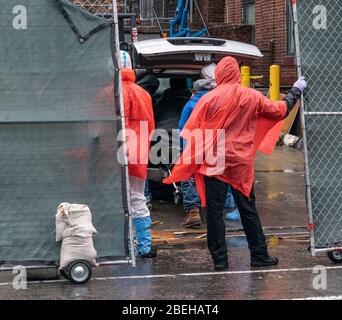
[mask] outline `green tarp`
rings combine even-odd
[[[117,131],[120,126],[119,120],[115,117],[114,96],[109,94],[112,90],[112,77],[108,69],[108,62],[111,56],[110,43],[110,25],[104,20],[71,5],[68,1],[48,0],[20,0],[20,7],[17,0],[1,0],[0,19],[0,244],[0,262],[35,261],[57,261],[59,256],[59,248],[55,241],[55,213],[59,203],[64,202],[88,204],[92,212],[94,225],[98,232],[93,241],[100,257],[127,257],[127,222],[123,208],[122,189],[122,168],[117,161]],[[106,91],[106,99],[101,98]]]

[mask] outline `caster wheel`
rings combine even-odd
[[[70,281],[75,284],[83,284],[89,281],[92,275],[92,269],[90,265],[87,261],[77,261],[70,264],[67,269],[68,269],[68,276]]]
[[[327,253],[328,258],[335,263],[342,263],[342,251],[332,251]]]

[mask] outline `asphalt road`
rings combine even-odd
[[[342,265],[333,264],[325,255],[313,258],[307,251],[307,244],[281,240],[277,245],[271,245],[271,253],[277,255],[280,259],[280,266],[261,269],[257,269],[249,267],[249,256],[245,240],[229,240],[230,264],[230,270],[223,272],[213,272],[209,255],[204,245],[189,246],[184,248],[161,249],[156,260],[139,260],[135,269],[124,266],[100,267],[94,269],[94,275],[90,282],[84,285],[73,285],[63,278],[43,281],[36,280],[27,283],[27,289],[14,290],[12,282],[14,275],[8,272],[0,274],[0,299],[116,299],[174,299],[178,300],[197,299],[223,300],[238,299],[313,299],[317,298],[334,299],[342,299]],[[314,267],[320,265],[326,267],[326,289],[315,288],[315,284],[322,284],[320,274],[314,273]]]

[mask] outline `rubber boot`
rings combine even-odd
[[[232,221],[239,221],[241,220],[240,215],[240,214],[237,208],[230,212],[227,212],[225,216],[225,220]]]
[[[142,218],[138,218],[133,220],[133,222],[135,229],[135,233],[139,251],[140,256],[143,258],[152,258],[156,256],[156,251],[152,246],[151,222],[151,221],[150,217],[144,217]]]

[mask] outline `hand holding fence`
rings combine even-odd
[[[304,76],[301,77],[295,82],[294,87],[298,88],[303,93],[304,91],[307,87],[307,83]]]

